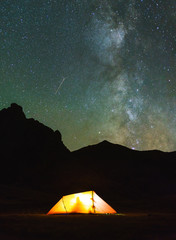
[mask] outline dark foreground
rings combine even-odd
[[[131,214],[117,215],[61,215],[49,216],[42,214],[2,214],[0,216],[0,239],[7,240],[26,240],[30,239],[41,240],[49,239],[47,240],[58,239],[66,240],[81,239],[113,239],[124,240],[128,239],[133,240],[137,239],[144,240],[172,240],[176,239],[176,214],[161,214],[157,213],[153,214]]]
[[[0,164],[1,168],[0,181],[0,240],[27,240],[31,239],[38,240],[58,240],[91,239],[144,240],[176,240],[176,152],[167,153],[159,151],[135,151],[122,146],[104,141],[95,145],[89,146],[71,153],[62,142],[62,137],[59,131],[54,131],[41,123],[33,119],[27,119],[21,107],[16,104],[12,104],[9,108],[0,111]],[[48,212],[51,207],[64,195],[93,190],[105,201],[118,212],[129,213],[125,215],[116,215],[112,216],[108,215],[85,215],[49,216],[42,214]],[[131,214],[134,212],[138,214]]]

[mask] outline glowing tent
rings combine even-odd
[[[87,191],[85,192],[77,193],[64,196],[55,204],[47,214],[55,214],[74,213],[83,213],[102,214],[107,214],[105,213],[111,214],[115,214],[116,212],[114,209],[103,200],[93,191]]]

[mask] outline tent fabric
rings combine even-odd
[[[107,214],[105,213],[111,214],[115,214],[116,212],[115,210],[102,199],[93,191],[87,191],[85,192],[77,193],[64,196],[55,204],[47,214],[56,214],[75,213],[83,213],[102,214]]]

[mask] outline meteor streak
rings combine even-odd
[[[64,82],[66,78],[64,77],[58,87],[55,93],[56,95]]]

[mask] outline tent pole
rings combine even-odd
[[[93,190],[92,192],[92,197],[93,207],[92,205],[93,209],[93,210],[95,214],[95,208],[93,195]]]
[[[64,208],[67,214],[67,210],[62,196],[62,200]]]

